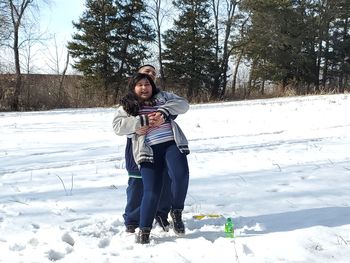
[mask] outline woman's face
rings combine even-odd
[[[152,95],[152,87],[148,79],[145,78],[140,80],[136,83],[134,90],[135,88],[135,93],[139,99],[144,100],[148,100]]]

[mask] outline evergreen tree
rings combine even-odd
[[[72,23],[78,32],[73,35],[73,40],[68,45],[68,49],[75,61],[73,66],[84,74],[88,79],[89,86],[97,87],[99,86],[105,88],[106,100],[111,88],[114,90],[114,102],[115,104],[121,86],[125,84],[125,80],[126,76],[134,72],[139,65],[150,55],[147,52],[147,44],[154,39],[154,34],[148,22],[149,19],[145,12],[145,7],[142,1],[138,0],[121,0],[117,1],[109,0],[86,0],[86,10],[83,14],[78,23]]]
[[[177,81],[181,80],[187,91],[187,95],[188,99],[192,99],[198,95],[199,91],[207,87],[210,87],[212,78],[210,70],[215,60],[215,56],[214,49],[215,45],[214,40],[214,30],[210,19],[209,4],[207,0],[175,0],[172,4],[178,8],[180,13],[178,18],[174,22],[174,27],[166,31],[164,35],[164,43],[166,46],[163,55],[166,77],[170,79]]]
[[[142,0],[120,0],[116,1],[117,13],[115,28],[116,32],[114,36],[115,50],[113,54],[116,64],[118,77],[121,78],[126,75],[133,73],[140,65],[144,60],[148,58],[151,54],[148,53],[148,44],[155,40],[155,34],[153,29],[150,25],[150,17],[146,11],[146,7]]]
[[[350,5],[348,0],[291,0],[287,1],[281,0],[243,0],[241,6],[249,15],[250,21],[249,29],[242,42],[246,44],[245,49],[245,56],[252,61],[252,73],[254,77],[279,83],[284,87],[288,84],[293,84],[298,94],[309,93],[313,91],[320,92],[320,83],[324,90],[338,87],[342,93],[348,84],[349,74],[349,65],[347,61],[349,46],[349,27]]]
[[[100,84],[105,90],[107,97],[107,91],[110,84],[113,83],[115,74],[115,68],[113,56],[114,47],[113,34],[115,31],[115,20],[117,9],[113,3],[113,0],[86,0],[86,10],[78,22],[73,22],[73,26],[79,31],[72,36],[73,40],[67,44],[70,53],[75,60],[73,67],[77,69],[85,75],[88,79],[95,80],[94,84]]]
[[[246,37],[244,40],[248,45],[246,48],[246,56],[256,63],[254,69],[255,78],[260,78],[263,80],[270,80],[282,83],[283,87],[287,85],[289,81],[296,77],[301,78],[300,73],[300,64],[303,62],[300,56],[302,48],[302,33],[305,29],[300,22],[300,17],[293,8],[292,1],[274,0],[270,0],[264,1],[260,0],[256,1],[250,0],[243,1],[242,8],[251,13],[251,24]]]
[[[270,80],[277,83],[280,83],[283,89],[288,83],[295,87],[298,94],[307,93],[312,92],[311,87],[314,87],[316,92],[318,90],[319,80],[322,64],[326,62],[324,58],[326,53],[328,27],[330,22],[328,17],[332,17],[331,12],[321,12],[318,1],[308,0],[290,1],[274,0],[260,1],[244,0],[242,3],[242,8],[249,12],[251,25],[245,40],[247,44],[247,52],[245,55],[252,60],[256,59],[257,63],[255,70],[255,76],[263,80]]]
[[[328,62],[325,66],[324,70],[328,74],[323,77],[328,80],[330,87],[331,85],[334,89],[336,86],[340,93],[344,93],[345,89],[349,87],[350,73],[350,1],[346,0],[337,1],[337,6],[332,6],[334,15],[331,24],[329,40],[328,57]]]

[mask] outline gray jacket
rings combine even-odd
[[[145,143],[145,135],[139,135],[135,133],[137,129],[148,124],[148,119],[147,115],[131,116],[124,111],[123,107],[119,107],[113,119],[113,129],[117,135],[127,135],[132,138],[133,152],[134,158],[137,164],[144,162],[153,162],[153,153],[152,148]],[[188,111],[189,107],[187,100],[172,93],[161,91],[155,95],[155,99],[161,102],[161,106],[156,110],[163,113],[165,116],[182,114]],[[176,122],[170,118],[173,133],[175,142],[180,151],[185,154],[189,154],[188,142],[184,134]]]

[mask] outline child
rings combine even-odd
[[[157,89],[151,77],[147,74],[137,73],[133,77],[129,85],[129,91],[121,100],[121,105],[118,109],[113,121],[113,127],[117,135],[132,135],[133,154],[136,162],[140,167],[141,174],[144,188],[140,211],[140,216],[139,233],[137,239],[137,243],[149,243],[149,237],[156,211],[162,186],[164,174],[163,172],[166,166],[170,177],[172,181],[171,190],[172,197],[171,204],[172,208],[170,213],[173,220],[173,225],[175,233],[180,234],[185,234],[185,228],[182,219],[182,213],[187,192],[189,179],[189,170],[186,156],[189,152],[187,139],[175,121],[169,118],[170,115],[176,115],[185,113],[189,108],[188,102],[184,99],[174,94],[161,91]]]
[[[143,185],[140,172],[138,167],[134,160],[132,150],[132,141],[128,136],[125,151],[125,157],[126,167],[129,177],[128,182],[128,186],[126,190],[127,200],[124,214],[123,215],[126,228],[126,232],[134,233],[136,228],[139,226],[140,212],[140,207],[142,199],[143,193]],[[171,181],[166,168],[163,172],[167,174],[163,178],[163,183],[162,190],[159,202],[155,219],[157,223],[161,226],[164,231],[169,231],[168,213],[170,212],[171,204]],[[137,72],[147,74],[151,77],[153,81],[156,79],[156,70],[154,66],[147,64],[140,67]]]

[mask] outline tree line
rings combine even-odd
[[[67,46],[70,55],[73,59],[72,66],[84,75],[83,88],[103,91],[105,104],[110,105],[118,102],[119,96],[124,92],[128,77],[141,65],[150,61],[158,67],[160,84],[163,89],[178,89],[191,101],[199,101],[204,95],[210,101],[226,99],[228,92],[235,98],[238,86],[238,74],[243,67],[247,73],[243,95],[246,99],[253,92],[264,94],[271,85],[279,87],[282,93],[291,90],[296,94],[305,94],[325,92],[342,92],[349,91],[350,59],[350,36],[349,31],[350,1],[344,0],[174,0],[170,3],[164,0],[85,0],[85,10],[78,20],[73,22],[74,33]],[[16,5],[13,0],[1,0],[0,5],[11,12],[0,12],[0,43],[4,43],[11,39],[16,61],[16,26],[21,24],[20,11],[36,2],[35,0],[18,0]],[[21,73],[16,65],[16,75],[18,79],[16,86],[12,108],[18,110]]]

